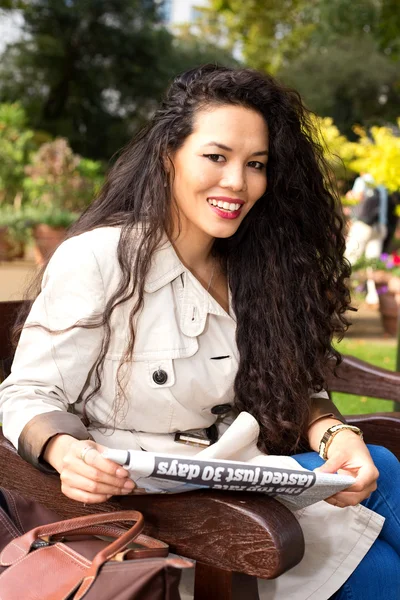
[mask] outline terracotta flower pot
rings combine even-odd
[[[381,315],[382,326],[385,332],[394,337],[397,335],[398,318],[400,303],[400,295],[390,291],[389,291],[379,294],[379,308]]]
[[[35,249],[35,260],[40,265],[47,261],[56,249],[64,240],[66,236],[66,229],[61,227],[59,228],[55,228],[45,224],[38,224],[33,229],[33,236],[36,244]]]

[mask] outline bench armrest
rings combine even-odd
[[[40,472],[21,458],[10,443],[0,434],[0,485],[38,501],[64,518],[68,518],[90,513],[126,509],[140,510],[145,515],[146,525],[145,532],[168,543],[172,551],[187,557],[218,568],[264,578],[274,578],[300,562],[304,552],[304,541],[301,529],[296,519],[290,511],[277,501],[262,494],[201,491],[172,495],[136,495],[116,497],[103,504],[85,506],[67,498],[62,494],[58,477]]]
[[[327,374],[326,387],[329,391],[341,392],[390,400],[400,402],[400,373],[391,371],[384,369],[350,356],[344,355],[342,363],[337,368],[337,376],[333,374],[334,360],[331,364]]]

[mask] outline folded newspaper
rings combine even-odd
[[[106,449],[103,455],[128,469],[131,477],[144,493],[178,493],[207,488],[221,491],[250,492],[263,493],[276,498],[293,510],[303,508],[329,497],[353,484],[355,480],[350,476],[323,473],[305,470],[293,457],[264,455],[257,449],[258,425],[254,418],[247,413],[241,413],[216,444],[193,456],[129,450],[120,450]],[[246,460],[235,460],[242,455]],[[220,457],[221,452],[225,454],[225,458]]]

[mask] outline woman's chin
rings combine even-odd
[[[239,227],[243,219],[237,219],[219,223],[213,224],[203,228],[204,231],[209,235],[215,238],[226,238],[230,237],[235,234]]]

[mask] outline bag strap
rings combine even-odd
[[[111,544],[96,556],[94,560],[101,554],[97,562],[102,561],[101,564],[120,551],[124,550],[127,545],[131,542],[142,532],[144,525],[144,519],[142,514],[137,511],[128,510],[109,513],[103,513],[70,519],[36,527],[25,534],[14,540],[5,547],[0,555],[0,565],[5,566],[9,566],[25,556],[29,553],[33,543],[39,538],[50,541],[51,537],[63,534],[72,533],[76,535],[104,535],[119,536]],[[109,523],[127,522],[125,521],[135,521],[134,525],[123,533],[114,527],[107,527],[102,529],[98,526]]]
[[[121,550],[127,546],[130,541],[128,537],[129,531],[120,538],[112,543],[107,547],[102,550],[95,556],[89,569],[86,573],[81,584],[73,598],[75,600],[81,600],[88,591],[96,579],[97,576],[100,569],[105,562],[112,559],[121,552]],[[144,558],[146,557],[139,554],[135,558]]]
[[[111,559],[118,562],[126,560],[132,560],[150,558],[167,558],[169,551],[169,545],[160,540],[141,534],[136,538],[135,543],[143,547],[132,548],[128,548],[114,555],[115,556]]]

